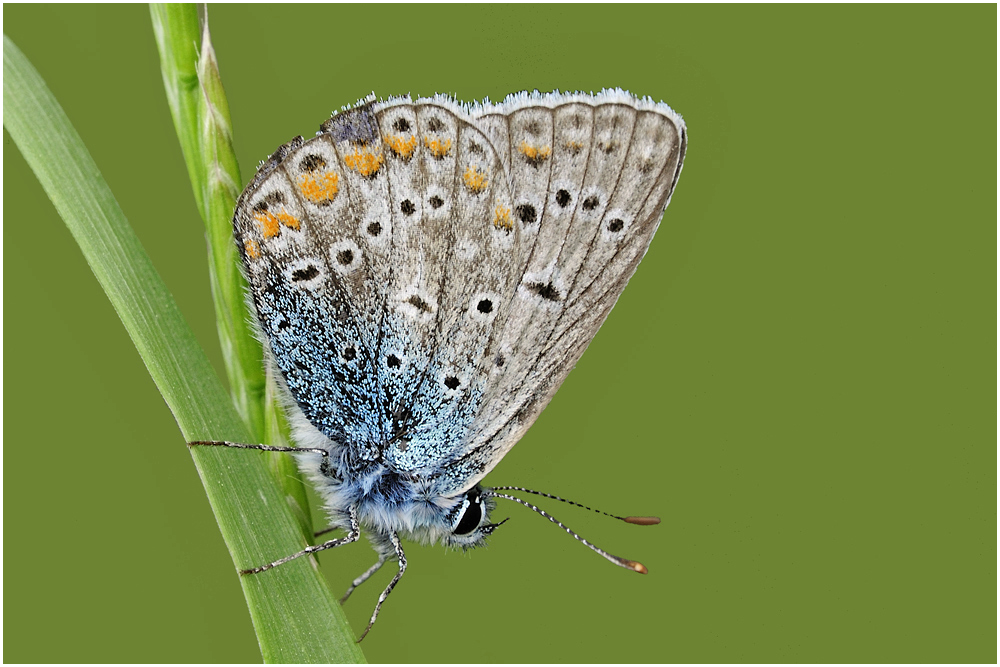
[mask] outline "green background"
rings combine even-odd
[[[648,577],[615,568],[539,517],[508,503],[497,514],[512,517],[486,549],[466,554],[409,545],[409,568],[362,647],[371,661],[533,662],[996,662],[996,6],[505,6],[250,7],[228,5],[210,8],[214,43],[229,98],[244,181],[273,149],[297,134],[310,136],[331,111],[367,95],[450,93],[468,101],[528,89],[597,90],[615,85],[668,102],[687,120],[691,142],[683,176],[651,250],[602,331],[536,425],[485,481],[542,489],[617,513],[661,515],[659,527],[636,528],[547,501],[541,505],[603,548],[647,564]],[[5,662],[258,661],[259,655],[240,586],[180,434],[124,330],[62,223],[5,132],[4,183],[5,412],[4,495]],[[73,121],[200,340],[221,372],[201,228],[165,100],[147,7],[4,6],[4,30],[35,64]],[[375,557],[364,543],[322,554],[323,569],[338,595]],[[393,568],[386,568],[345,606],[355,631],[361,631]]]

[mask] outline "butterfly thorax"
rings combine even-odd
[[[321,456],[310,454],[299,455],[300,466],[320,493],[325,506],[335,525],[346,527],[352,510],[366,531],[382,535],[393,533],[426,544],[442,543],[448,546],[467,548],[479,545],[492,530],[489,523],[489,512],[493,506],[491,501],[478,499],[483,490],[479,484],[458,494],[444,495],[437,491],[434,478],[426,474],[396,470],[384,460],[364,460],[355,456],[358,448],[341,444],[328,438],[314,428],[309,421],[293,410],[293,423],[295,441],[327,450],[331,454],[325,464]],[[476,503],[475,511],[468,510]]]

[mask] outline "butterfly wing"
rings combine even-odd
[[[498,462],[536,418],[596,333],[647,249],[680,170],[685,142],[683,122],[664,105],[641,102],[619,91],[593,96],[554,95],[513,98],[503,105],[469,110],[445,98],[364,103],[325,122],[318,137],[287,143],[264,164],[239,201],[233,223],[261,328],[293,399],[311,424],[348,451],[348,466],[377,461],[397,471],[428,480],[433,491],[449,496],[470,488]]]
[[[234,229],[261,330],[267,340],[271,359],[277,364],[288,388],[306,418],[335,442],[370,442],[365,431],[377,409],[372,358],[364,353],[372,334],[363,327],[357,285],[374,285],[369,267],[351,253],[359,245],[355,231],[359,223],[367,218],[367,206],[354,197],[331,138],[319,137],[305,143],[300,137],[279,149],[261,168],[241,196],[234,217]]]
[[[290,141],[266,162],[240,198],[233,222],[261,329],[292,398],[310,424],[349,451],[347,465],[358,468],[377,460],[400,472],[436,471],[457,456],[483,396],[478,361],[487,355],[493,332],[505,321],[516,285],[519,231],[513,226],[507,174],[490,142],[450,99],[414,104],[405,98],[376,104],[372,100],[328,120],[314,139]]]
[[[540,96],[534,100],[515,98],[497,110],[486,111],[477,121],[497,145],[506,146],[507,164],[514,190],[514,210],[519,212],[523,262],[509,318],[498,338],[496,358],[508,361],[491,372],[481,410],[466,437],[463,454],[447,467],[438,488],[445,495],[470,488],[498,463],[536,419],[585,350],[621,294],[649,246],[679,176],[686,147],[686,130],[682,120],[665,105],[641,102],[618,91],[595,96]]]
[[[510,197],[505,171],[488,138],[473,125],[460,107],[446,99],[420,101],[396,100],[374,106],[384,142],[395,155],[389,161],[390,202],[396,216],[388,294],[382,314],[378,352],[382,400],[385,410],[382,457],[395,471],[432,475],[458,456],[482,400],[482,360],[488,356],[494,332],[502,326],[509,311],[501,306],[511,301],[515,286],[519,232],[512,223]],[[405,158],[391,147],[395,146],[408,150],[416,143],[412,156]]]

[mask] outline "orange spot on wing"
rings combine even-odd
[[[551,156],[551,146],[538,147],[529,145],[526,141],[522,141],[519,150],[526,158],[528,162],[536,166]]]
[[[374,152],[363,146],[355,146],[352,154],[345,155],[343,159],[346,166],[367,178],[371,178],[375,176],[381,168],[384,161],[384,157],[381,152]]]
[[[452,143],[450,139],[446,139],[442,140],[425,137],[424,142],[427,147],[435,158],[440,159],[444,158],[450,152]]]
[[[256,259],[260,257],[259,249],[256,243],[251,239],[246,239],[244,243],[244,247],[246,255],[252,259]]]
[[[463,180],[470,191],[477,194],[485,190],[489,182],[487,178],[487,174],[477,167],[470,166],[464,171]]]
[[[417,145],[417,138],[415,135],[410,137],[409,139],[405,139],[401,136],[397,135],[391,135],[387,137],[386,142],[389,147],[396,155],[405,159],[409,159],[413,154]]]
[[[339,190],[339,174],[331,172],[324,173],[309,172],[299,175],[299,187],[304,197],[315,204],[325,204],[333,201]]]
[[[292,229],[298,230],[300,227],[300,223],[298,219],[284,211],[277,213],[273,213],[270,211],[261,211],[254,214],[255,220],[260,224],[264,238],[269,238],[276,237],[279,233],[280,229],[279,225],[283,225]]]
[[[298,230],[300,227],[300,221],[289,213],[283,211],[275,215],[283,225],[292,229]]]
[[[565,143],[565,147],[574,155],[578,154],[584,147],[584,145],[582,142],[574,141],[570,140]]]
[[[277,236],[279,232],[279,222],[275,216],[268,211],[255,213],[254,218],[260,224],[264,238],[271,238]]]
[[[511,210],[501,204],[496,206],[493,223],[496,228],[509,231],[513,229],[513,223],[510,214]]]

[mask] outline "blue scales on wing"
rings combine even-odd
[[[500,304],[510,302],[517,246],[506,176],[486,136],[447,108],[396,101],[376,110],[369,104],[331,118],[313,140],[289,142],[266,163],[238,205],[234,223],[254,303],[271,355],[296,403],[309,423],[350,452],[346,464],[357,468],[374,461],[400,473],[429,477],[458,456],[481,401],[484,380],[479,370],[497,325],[507,317]]]

